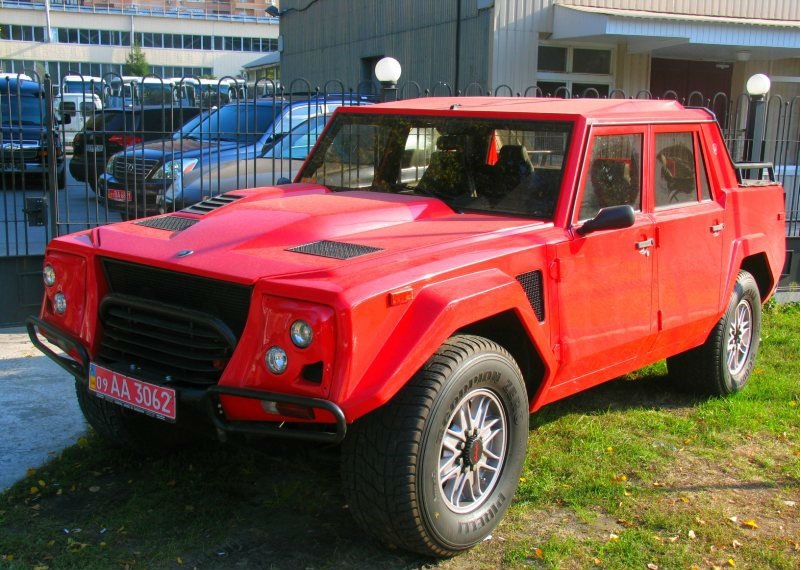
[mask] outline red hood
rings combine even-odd
[[[378,272],[391,256],[448,242],[479,238],[482,234],[531,224],[531,221],[474,214],[459,214],[437,199],[424,197],[361,192],[332,193],[323,187],[301,184],[239,192],[244,198],[198,217],[195,224],[181,231],[173,232],[141,225],[142,220],[99,227],[93,233],[93,240],[100,250],[112,252],[115,257],[162,267],[247,283],[252,283],[261,278],[282,276],[313,271],[324,271],[333,279],[335,268],[359,266],[359,272],[369,271],[372,264]],[[323,240],[376,248],[369,253],[344,260],[288,250]],[[178,253],[192,250],[191,254],[180,257]],[[411,254],[403,255],[408,264]],[[190,214],[179,213],[174,215],[186,217]]]

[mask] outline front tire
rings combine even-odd
[[[467,549],[484,539],[497,525],[512,501],[525,456],[528,431],[528,404],[524,382],[518,366],[504,349],[485,338],[473,336],[455,336],[445,343],[401,391],[388,403],[355,423],[343,445],[343,486],[354,518],[365,531],[387,544],[430,556],[450,556]]]
[[[740,270],[726,312],[710,333],[705,343],[698,347],[667,359],[668,371],[671,379],[686,391],[702,395],[724,396],[738,392],[746,385],[754,365],[760,341],[761,321],[761,299],[759,290],[755,280],[751,274]]]

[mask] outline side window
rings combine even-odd
[[[701,200],[711,200],[712,198],[709,181],[704,158],[703,156],[703,152],[699,152],[700,179],[701,187]]]
[[[689,132],[681,133],[657,133],[655,139],[655,150],[656,154],[654,180],[655,204],[657,208],[697,202],[696,165],[694,153],[693,134]]]
[[[579,218],[581,220],[593,218],[601,208],[619,205],[630,205],[636,210],[640,210],[641,182],[640,175],[643,137],[639,134],[605,135],[595,137],[590,165],[584,188]]]

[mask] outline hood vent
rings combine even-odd
[[[224,194],[212,197],[181,210],[183,212],[203,215],[244,197],[244,196],[228,194]]]
[[[180,232],[190,227],[199,221],[198,219],[176,216],[162,216],[147,219],[135,222],[135,225],[139,225],[171,232]]]
[[[287,249],[287,251],[343,260],[360,256],[378,251],[382,251],[382,248],[339,242],[324,240],[319,241]]]

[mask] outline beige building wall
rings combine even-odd
[[[182,34],[270,38],[278,38],[278,25],[253,22],[176,18],[96,13],[89,14],[53,11],[51,15],[51,27],[56,28],[70,28]],[[124,64],[130,48],[126,47],[86,45],[59,43],[46,43],[0,40],[0,59],[107,63]],[[262,56],[264,52],[247,52],[158,48],[142,47],[148,63],[156,65],[212,68],[216,77],[239,74],[244,65]],[[45,11],[2,8],[1,24],[42,26],[46,25]]]

